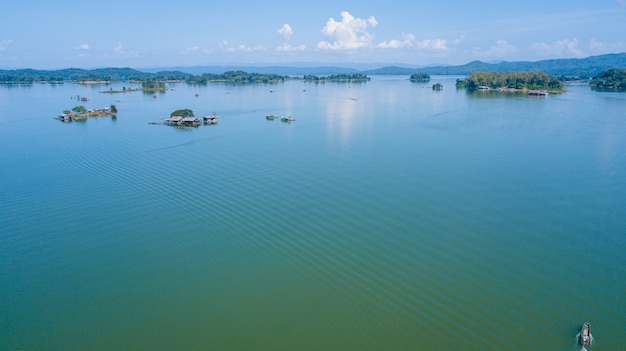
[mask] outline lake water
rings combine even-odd
[[[436,77],[428,84],[411,83],[404,77],[374,76],[370,82],[360,84],[291,82],[269,85],[172,85],[166,93],[103,94],[98,91],[135,86],[125,83],[103,86],[65,85],[0,86],[0,350],[49,350],[579,350],[574,338],[584,320],[591,323],[595,340],[592,350],[622,350],[626,341],[626,93],[598,93],[583,85],[567,85],[567,93],[538,98],[516,95],[468,92],[454,89],[455,77]],[[199,115],[219,114],[219,124],[186,129],[152,124],[185,107]],[[67,124],[52,118],[79,104],[92,109],[116,104],[118,118],[100,117]],[[295,122],[266,121],[267,113],[293,116]],[[445,86],[439,93],[429,89],[437,81]]]

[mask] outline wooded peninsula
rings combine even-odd
[[[593,88],[603,90],[609,90],[626,91],[626,69],[613,68],[601,73],[590,81],[589,85]]]

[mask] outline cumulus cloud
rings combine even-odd
[[[542,43],[535,43],[532,45],[532,49],[538,52],[540,55],[550,57],[568,57],[572,56],[577,57],[584,57],[585,55],[582,50],[578,46],[578,41],[575,37],[573,40],[565,39],[550,43],[540,42]]]
[[[88,44],[82,44],[78,46],[74,49],[79,50],[90,50],[90,45]]]
[[[341,21],[337,21],[333,18],[329,19],[326,25],[322,30],[322,34],[330,38],[330,41],[322,41],[317,44],[318,49],[333,50],[351,50],[368,47],[372,47],[372,35],[365,30],[369,27],[375,27],[378,23],[374,17],[372,16],[367,19],[356,18],[346,11],[341,12]]]
[[[281,28],[276,31],[281,35],[288,41],[293,34],[293,31],[290,25],[288,24],[284,24]]]
[[[298,45],[294,46],[289,43],[291,37],[294,33],[290,25],[285,23],[281,28],[276,31],[285,38],[285,42],[276,48],[275,50],[281,52],[286,52],[305,51],[305,45]]]

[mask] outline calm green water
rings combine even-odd
[[[427,85],[409,83],[405,77],[375,77],[366,84],[307,84],[295,81],[274,85],[176,85],[156,98],[139,92],[111,95],[97,91],[131,85],[94,86],[66,85],[0,86],[0,350],[54,350],[578,350],[574,338],[582,322],[590,321],[596,341],[591,350],[622,350],[626,334],[626,93],[595,93],[584,85],[568,86],[568,93],[540,98],[467,93],[454,88],[454,77],[437,77]],[[151,124],[182,108],[190,108],[199,116],[216,112],[222,117],[217,125],[186,129]],[[66,124],[51,118],[79,104],[92,108],[118,105],[118,118],[102,117]],[[266,114],[291,115],[296,122],[265,121]],[[440,93],[427,88],[438,81],[445,86]],[[90,97],[88,102],[78,103],[76,95]]]

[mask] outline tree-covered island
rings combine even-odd
[[[466,88],[471,90],[476,89],[497,89],[502,91],[519,92],[541,90],[553,93],[564,92],[564,83],[555,77],[550,76],[543,72],[511,72],[507,73],[491,72],[480,72],[472,73],[464,79],[458,79],[456,84],[457,88]]]
[[[324,83],[325,82],[368,82],[371,78],[363,74],[359,73],[355,73],[353,74],[337,74],[326,76],[304,75],[302,80],[306,82]]]
[[[186,78],[185,82],[193,84],[205,84],[211,82],[223,82],[235,84],[258,83],[275,83],[287,81],[291,77],[274,74],[268,74],[250,73],[242,71],[227,71],[222,74],[205,73],[200,75],[191,75]]]
[[[429,77],[431,76],[425,73],[419,73],[419,72],[411,75],[409,79],[412,82],[429,82],[431,78]]]
[[[602,90],[626,91],[626,69],[614,68],[602,72],[592,79],[589,84],[592,88]]]

